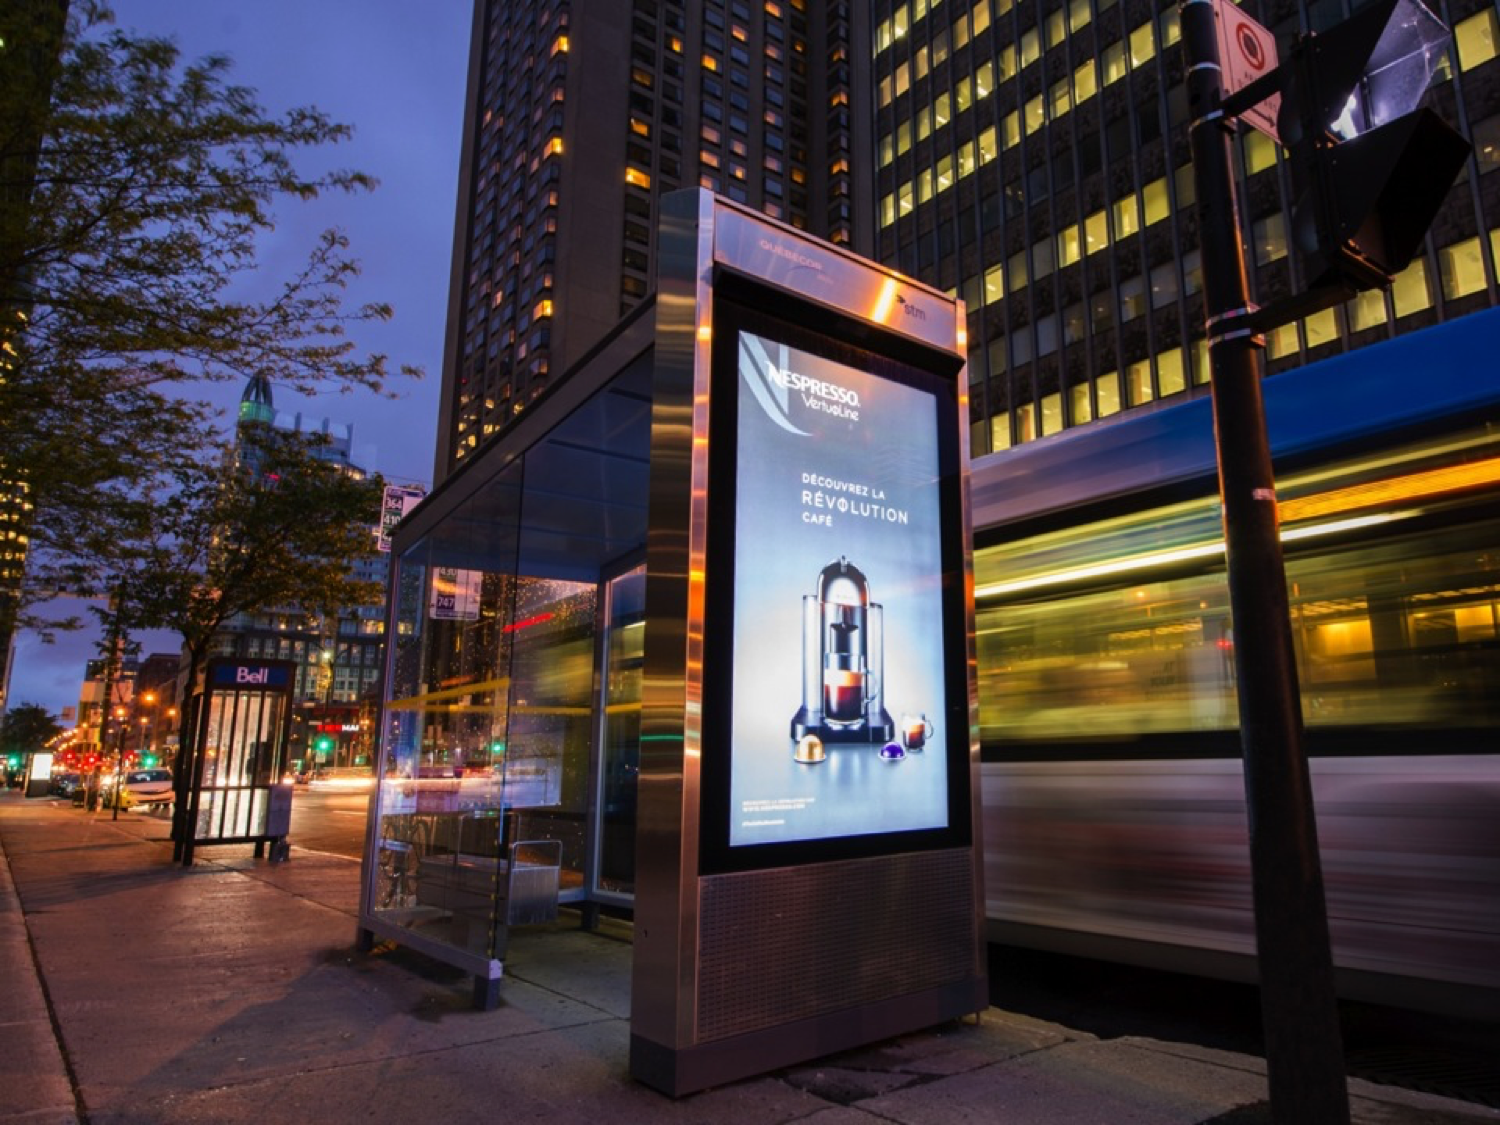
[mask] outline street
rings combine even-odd
[[[295,787],[291,827],[289,839],[293,846],[358,859],[362,856],[369,802],[373,787],[373,779],[341,778],[317,781]]]

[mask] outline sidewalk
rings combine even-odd
[[[629,934],[589,935],[567,925],[515,933],[497,1010],[473,1010],[468,978],[399,948],[382,946],[367,956],[354,951],[359,865],[349,859],[293,848],[290,863],[254,861],[247,846],[202,849],[192,869],[171,865],[166,821],[139,814],[89,814],[61,803],[4,793],[0,809],[0,1122],[170,1123],[451,1122],[498,1119],[520,1122],[873,1125],[1002,1122],[1018,1125],[1251,1125],[1268,1120],[1261,1061],[1193,1046],[1135,1038],[1104,1040],[991,1009],[979,1023],[953,1024],[673,1102],[631,1081],[628,1072]],[[1452,1125],[1500,1121],[1500,1110],[1351,1081],[1354,1120],[1362,1125]]]

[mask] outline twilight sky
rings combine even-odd
[[[119,27],[176,39],[186,60],[220,52],[232,58],[231,80],[254,89],[269,113],[312,104],[355,130],[350,142],[303,156],[302,167],[351,167],[369,173],[381,182],[373,194],[329,196],[313,204],[286,203],[279,211],[277,231],[263,246],[261,269],[268,287],[300,263],[322,229],[335,225],[346,232],[364,271],[347,294],[350,305],[381,299],[395,306],[391,322],[354,329],[352,337],[360,353],[385,352],[393,369],[410,362],[427,370],[423,382],[393,381],[394,401],[363,392],[303,397],[275,388],[277,410],[353,425],[354,460],[394,482],[430,486],[472,6],[469,0],[148,0],[113,0]],[[46,646],[29,633],[18,638],[9,701],[40,703],[55,714],[77,702],[85,661],[95,656],[93,637],[87,630]],[[211,388],[207,397],[227,408],[238,402],[241,386]],[[177,651],[174,637],[162,634],[143,639],[146,651]],[[76,603],[63,611],[87,616],[85,606]]]

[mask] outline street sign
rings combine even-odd
[[[404,515],[417,505],[425,496],[425,490],[419,487],[408,487],[389,485],[384,488],[381,521],[377,531],[377,547],[380,551],[387,552],[391,551],[391,534]]]
[[[1221,72],[1222,94],[1227,97],[1274,70],[1278,65],[1276,44],[1273,34],[1229,0],[1214,0],[1214,7]],[[1276,123],[1282,96],[1278,93],[1264,99],[1240,115],[1241,119],[1280,144]]]

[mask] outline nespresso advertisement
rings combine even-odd
[[[734,654],[729,839],[730,847],[945,828],[948,810],[943,651],[937,403],[931,394],[743,331],[738,340],[738,442],[735,529]]]

